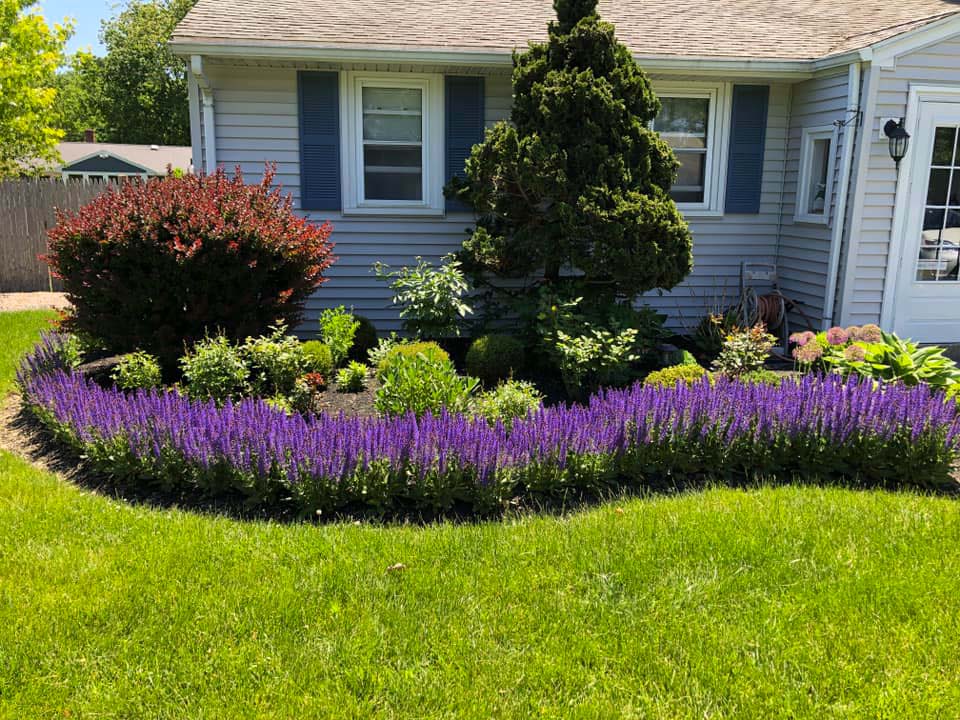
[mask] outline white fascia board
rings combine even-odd
[[[473,67],[512,68],[512,55],[506,52],[420,48],[400,49],[394,48],[301,46],[289,44],[268,43],[255,45],[224,43],[198,43],[181,41],[169,44],[174,53],[184,57],[199,55],[208,57],[281,60],[341,63],[357,62],[444,65],[463,65]],[[637,62],[648,72],[681,73],[695,72],[699,75],[753,77],[779,77],[798,80],[812,78],[813,70],[808,60],[723,58],[711,57],[685,57],[653,55],[636,57]]]

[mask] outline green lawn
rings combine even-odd
[[[428,527],[284,526],[129,506],[79,489],[8,456],[0,455],[0,717],[19,718],[398,718],[466,717],[475,718],[912,718],[955,717],[960,700],[960,505],[954,500],[893,493],[811,488],[726,489],[613,503],[565,517],[535,517],[471,525],[442,524]],[[38,316],[0,316],[0,346],[5,354],[40,325]]]

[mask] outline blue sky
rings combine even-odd
[[[100,21],[113,15],[112,7],[118,4],[116,0],[39,0],[38,6],[49,23],[62,22],[64,17],[72,17],[75,22],[75,33],[68,46],[68,51],[73,52],[79,49],[90,49],[96,54],[103,54],[103,48],[99,42],[98,36],[100,28]]]

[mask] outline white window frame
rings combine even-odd
[[[441,216],[444,211],[444,198],[443,194],[445,137],[443,76],[438,74],[384,73],[357,71],[340,72],[340,91],[342,206],[344,215]],[[363,124],[362,91],[365,86],[388,88],[421,89],[423,99],[422,134],[423,166],[423,188],[422,201],[397,200],[366,200],[363,195]]]
[[[795,211],[795,222],[802,223],[829,225],[833,206],[833,188],[837,150],[838,134],[837,128],[831,125],[806,127],[802,129],[800,161],[798,172]],[[824,140],[829,141],[826,180],[824,195],[824,210],[822,214],[810,213],[806,210],[809,204],[809,195],[810,183],[813,166],[815,142]]]
[[[654,82],[652,86],[658,97],[708,99],[710,106],[707,132],[708,144],[705,162],[703,202],[693,203],[678,202],[677,207],[686,217],[714,217],[723,216],[730,135],[732,84],[723,82]]]

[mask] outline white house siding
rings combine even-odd
[[[853,130],[853,126],[839,130],[834,150],[833,192],[829,204],[829,224],[804,223],[795,221],[797,195],[799,191],[802,133],[804,128],[834,125],[836,121],[845,119],[849,102],[847,96],[848,74],[843,72],[817,78],[794,85],[791,103],[791,117],[784,188],[783,216],[778,247],[777,260],[783,292],[788,297],[799,302],[801,311],[817,328],[822,318],[826,293],[831,237],[837,219],[835,213],[842,161],[842,149]],[[798,314],[793,320],[803,322],[802,315]]]
[[[647,301],[669,315],[671,325],[678,329],[695,324],[725,287],[730,303],[736,296],[740,261],[744,258],[768,262],[774,260],[777,235],[779,202],[785,159],[789,85],[772,85],[771,92],[760,214],[690,218],[695,240],[695,270],[684,284],[668,294],[651,294]],[[311,213],[307,216],[315,221],[328,220],[333,224],[338,261],[329,272],[330,280],[311,299],[302,332],[313,331],[316,317],[323,308],[342,303],[369,317],[382,330],[398,329],[396,311],[389,307],[389,290],[373,276],[369,266],[377,259],[392,265],[409,264],[417,254],[432,260],[459,248],[472,217],[466,214],[452,214],[444,218],[343,217],[340,213]],[[228,168],[239,166],[251,181],[261,175],[265,162],[277,162],[277,179],[299,203],[299,167],[297,89],[297,68],[291,65],[271,67],[254,66],[242,67],[211,64],[206,68],[215,90],[217,155],[219,164]],[[500,73],[488,76],[486,84],[486,120],[488,127],[509,115],[511,103],[509,74]],[[448,74],[481,74],[482,68],[373,67],[369,70],[444,72]]]
[[[885,282],[896,282],[896,277],[885,278],[892,230],[897,182],[897,171],[889,155],[887,141],[879,136],[883,118],[905,117],[910,84],[960,86],[960,38],[953,38],[898,57],[895,68],[879,68],[879,81],[876,111],[865,123],[864,140],[870,143],[869,169],[862,179],[865,191],[859,237],[849,247],[854,254],[847,254],[841,318],[844,323],[857,324],[880,321]]]

